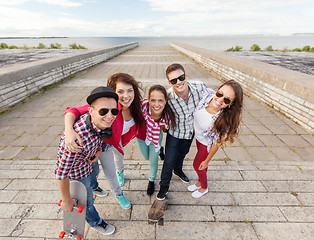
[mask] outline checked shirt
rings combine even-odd
[[[192,139],[194,133],[193,122],[193,113],[195,109],[202,97],[202,93],[207,87],[203,82],[199,81],[188,81],[189,91],[189,99],[187,104],[182,98],[177,96],[172,88],[168,89],[169,98],[168,102],[175,114],[177,126],[176,129],[169,128],[169,133],[174,137],[181,139]]]
[[[83,141],[82,147],[84,148],[80,152],[76,153],[69,152],[65,148],[65,137],[63,133],[59,143],[58,155],[58,159],[57,164],[55,170],[55,175],[58,180],[64,179],[68,177],[71,179],[81,179],[87,177],[92,171],[92,164],[87,163],[87,160],[95,156],[96,152],[100,149],[103,141],[99,137],[92,134],[89,129],[86,123],[86,119],[89,113],[85,113],[87,114],[82,115],[78,121],[74,125],[74,129],[79,135]],[[100,131],[101,130],[94,125],[93,126],[96,131]]]

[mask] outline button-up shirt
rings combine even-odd
[[[89,113],[85,113],[87,114],[82,115],[78,121],[74,125],[74,129],[79,135],[83,141],[82,147],[83,147],[81,151],[77,153],[67,151],[65,148],[65,137],[63,133],[59,143],[58,158],[57,165],[55,169],[55,175],[58,180],[64,179],[68,177],[71,179],[81,179],[87,177],[92,171],[92,164],[87,163],[87,160],[92,158],[100,148],[103,142],[100,137],[92,133],[86,123],[86,119]],[[101,130],[92,123],[94,129],[98,132]]]
[[[193,113],[197,105],[202,97],[202,93],[207,87],[203,82],[199,81],[188,81],[189,95],[188,102],[184,101],[182,98],[177,96],[174,91],[172,87],[168,90],[169,98],[168,102],[175,114],[177,127],[178,128],[174,129],[170,128],[168,133],[177,138],[182,139],[192,139],[194,133],[193,124]]]

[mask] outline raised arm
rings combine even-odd
[[[73,152],[80,152],[82,148],[82,140],[78,134],[74,131],[73,126],[76,121],[80,116],[81,115],[87,112],[88,110],[89,105],[82,105],[80,106],[67,108],[65,114],[65,119],[64,123],[65,125],[65,146],[68,151]]]

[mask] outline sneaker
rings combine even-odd
[[[121,207],[125,209],[129,209],[131,208],[131,204],[129,202],[125,197],[123,193],[120,195],[116,195],[116,197]]]
[[[160,151],[159,155],[161,160],[164,160],[165,159],[164,148],[165,147],[161,147],[160,150]]]
[[[97,188],[93,190],[93,194],[99,197],[104,197],[108,195],[108,192],[107,191],[102,189],[103,188],[98,187]]]
[[[167,197],[166,196],[168,193],[169,186],[165,186],[161,185],[160,188],[159,192],[158,193],[156,198],[159,200],[163,200]]]
[[[148,195],[152,195],[154,193],[155,189],[154,181],[149,181],[148,185],[147,192]]]
[[[183,182],[188,183],[190,182],[189,178],[186,176],[182,170],[174,170],[174,172],[173,170],[174,174],[178,176]]]
[[[190,185],[188,188],[189,191],[193,192],[200,189],[201,187],[202,186],[198,187],[194,184],[195,185]]]
[[[200,198],[201,197],[207,193],[208,193],[208,188],[204,191],[206,192],[201,193],[203,192],[199,192],[199,190],[194,191],[191,195],[192,195],[192,197],[196,198]]]
[[[122,186],[124,185],[124,171],[123,169],[121,173],[120,174],[117,170],[117,177],[119,185]]]
[[[92,227],[94,229],[104,235],[112,235],[115,231],[115,227],[113,225],[105,223],[102,219],[101,225],[100,223],[98,226]]]

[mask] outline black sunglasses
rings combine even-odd
[[[100,116],[105,116],[109,111],[110,110],[112,114],[112,115],[117,116],[119,112],[120,111],[116,108],[111,109],[105,108],[100,108],[98,112]]]
[[[225,104],[230,104],[231,102],[232,101],[228,98],[224,97],[223,100]],[[224,94],[218,91],[217,90],[216,95],[219,99],[220,98],[224,96]]]
[[[177,80],[184,81],[185,79],[185,74],[182,75],[177,78],[175,78],[168,81],[173,85],[177,83]]]

